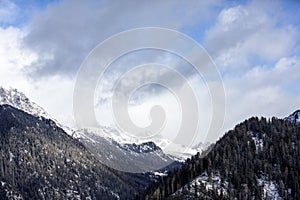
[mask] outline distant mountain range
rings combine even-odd
[[[112,127],[105,127],[103,126],[96,129],[84,130],[75,130],[71,128],[61,124],[54,118],[49,115],[44,109],[28,99],[23,93],[15,89],[6,89],[0,86],[0,105],[10,105],[23,111],[33,115],[37,117],[43,117],[47,119],[51,119],[53,121],[68,134],[73,137],[83,141],[85,145],[96,144],[90,141],[104,142],[105,141],[110,143],[112,142],[118,146],[133,144],[133,145],[137,145],[149,142],[151,141],[140,141],[139,139],[128,136],[120,132],[116,129]],[[197,153],[202,151],[208,147],[210,143],[199,144],[192,148],[182,146],[174,144],[170,140],[161,138],[156,138],[156,140],[150,142],[154,142],[160,148],[168,145],[172,147],[170,152],[165,152],[171,159],[179,161],[183,161],[188,158]],[[96,150],[94,146],[92,150]],[[162,163],[158,165],[164,165]]]
[[[123,171],[135,173],[140,172],[148,172],[163,168],[173,163],[175,160],[174,158],[164,153],[161,148],[157,146],[154,142],[147,142],[138,144],[134,143],[119,143],[109,137],[105,136],[102,130],[93,130],[83,129],[85,130],[76,131],[77,139],[81,142],[104,164],[115,169]],[[181,163],[177,162],[177,167]]]
[[[213,145],[207,144],[200,144],[187,152],[186,157],[193,153],[187,160],[170,155],[162,151],[159,143],[168,143],[168,140],[142,142],[132,140],[111,127],[105,127],[95,130],[89,129],[73,130],[60,124],[49,116],[43,109],[31,101],[23,94],[14,89],[7,90],[0,87],[0,133],[1,137],[0,148],[1,155],[0,160],[0,199],[300,199],[300,129],[299,110],[284,119],[273,118],[269,119],[253,117],[236,126],[233,130],[229,131]],[[170,163],[167,167],[154,171],[159,166],[164,166]],[[140,173],[125,173],[131,170]],[[185,147],[178,147],[177,151],[181,151]],[[202,154],[196,153],[198,149]],[[123,167],[122,171],[116,170]]]

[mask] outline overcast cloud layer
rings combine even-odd
[[[164,27],[179,30],[184,27],[188,27],[209,19],[211,8],[216,5],[215,1],[210,1],[192,2],[187,4],[182,1],[152,1],[151,3],[148,1],[80,1],[66,0],[48,7],[48,9],[40,13],[36,13],[28,27],[29,32],[24,41],[27,47],[39,53],[39,60],[29,67],[34,75],[50,76],[54,74],[59,74],[74,75],[77,71],[82,61],[95,46],[112,35],[129,29],[143,27]]]
[[[300,108],[300,50],[299,46],[300,22],[300,4],[295,1],[237,1],[231,2],[214,0],[210,1],[152,1],[84,1],[63,0],[56,2],[50,2],[36,9],[26,22],[18,23],[23,13],[20,5],[13,1],[5,0],[0,5],[0,64],[0,85],[14,87],[22,91],[43,107],[52,115],[63,123],[74,127],[74,121],[72,115],[72,98],[76,74],[83,60],[94,47],[105,39],[116,33],[132,28],[147,27],[152,26],[170,28],[187,34],[195,40],[203,44],[221,72],[226,94],[226,115],[224,127],[224,131],[230,129],[237,123],[253,115],[270,117],[274,116],[283,117]],[[211,106],[209,93],[201,77],[194,77],[191,68],[184,65],[170,54],[154,52],[140,52],[118,61],[107,75],[100,83],[97,102],[98,120],[105,125],[113,125],[107,101],[112,95],[112,81],[122,74],[130,65],[153,59],[158,62],[169,65],[182,72],[192,84],[197,92],[201,117],[201,131],[207,130],[211,116]],[[169,133],[174,132],[174,124],[178,124],[180,111],[174,99],[168,92],[153,87],[144,89],[134,95],[136,103],[130,112],[134,121],[138,124],[144,125],[150,122],[146,114],[151,106],[162,101],[167,111],[171,112],[166,128]],[[144,103],[144,109],[139,108]],[[198,142],[202,139],[199,135]]]

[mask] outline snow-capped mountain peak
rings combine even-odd
[[[35,103],[29,100],[29,99],[25,94],[21,92],[16,89],[10,88],[12,89],[6,89],[0,86],[0,105],[2,105],[6,104],[12,106],[25,112],[40,118],[42,117],[48,119],[50,119],[56,123],[56,125],[63,129],[64,131],[70,135],[72,135],[74,131],[72,129],[61,124],[55,119],[50,116],[44,109]]]
[[[296,124],[300,124],[300,110],[296,110],[296,111],[287,117],[285,119],[291,122]]]
[[[35,103],[31,101],[26,97],[24,93],[21,92],[16,89],[6,89],[2,87],[0,87],[0,105],[2,105],[7,104],[24,111],[37,117],[43,117],[48,119],[52,119],[51,118],[44,109],[39,106]]]
[[[188,147],[178,144],[173,143],[172,141],[166,138],[158,137],[153,138],[150,140],[144,140],[134,137],[132,137],[122,132],[117,129],[112,127],[103,126],[96,129],[88,129],[78,130],[74,132],[72,136],[78,139],[83,139],[83,140],[87,139],[91,140],[95,137],[90,137],[92,132],[92,135],[103,138],[108,141],[117,143],[123,147],[129,145],[131,146],[136,144],[139,148],[144,145],[143,149],[144,148],[153,148],[153,144],[159,148],[165,153],[170,156],[175,160],[179,161],[183,161],[192,156],[197,154],[198,151],[200,154],[206,150],[211,144],[210,142],[200,143],[192,147]]]
[[[175,144],[171,141],[165,138],[156,137],[152,141],[144,140],[137,138],[132,137],[126,134],[121,132],[117,129],[112,127],[107,127],[103,126],[98,129],[94,130],[79,131],[75,131],[70,128],[63,125],[49,115],[44,109],[33,102],[21,92],[16,89],[6,89],[0,86],[0,105],[7,104],[40,118],[41,117],[52,120],[53,121],[68,134],[78,139],[87,139],[87,132],[91,132],[94,134],[106,139],[108,141],[113,141],[125,147],[134,147],[131,145],[135,144],[137,148],[152,148],[154,144],[161,149],[167,154],[171,155],[182,161],[194,155],[198,152],[201,152],[206,149],[209,145],[205,144],[198,145],[194,147],[186,147],[179,145]],[[165,149],[166,145],[169,148]]]

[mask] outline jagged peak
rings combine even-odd
[[[14,107],[34,116],[38,117],[42,117],[47,119],[51,119],[53,121],[61,128],[70,135],[72,135],[74,131],[72,129],[61,124],[55,119],[50,116],[44,109],[37,104],[33,102],[22,92],[14,88],[5,89],[7,88],[5,88],[0,86],[0,105],[4,105],[6,104]]]
[[[126,150],[133,151],[139,153],[147,153],[157,151],[162,151],[160,147],[157,146],[154,142],[150,141],[147,142],[146,142],[139,144],[134,144],[136,143],[130,144],[123,144],[121,147]]]
[[[44,109],[39,106],[35,103],[29,100],[29,98],[22,92],[14,88],[6,89],[5,88],[0,86],[0,105],[7,104],[22,110],[28,113],[38,117],[42,117],[46,118],[51,119],[51,118]]]

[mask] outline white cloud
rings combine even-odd
[[[279,4],[270,2],[268,4],[257,1],[253,1],[245,5],[240,5],[222,10],[219,15],[216,23],[206,33],[206,46],[218,65],[224,71],[235,72],[232,70],[243,71],[253,66],[254,62],[275,62],[279,59],[285,56],[290,56],[295,47],[295,42],[300,34],[294,25],[288,24],[280,24],[282,20],[279,9]]]
[[[284,117],[299,108],[300,91],[297,89],[300,82],[300,57],[287,57],[285,58],[281,58],[273,67],[259,66],[253,68],[249,70],[242,76],[233,78],[229,77],[224,78],[224,82],[227,96],[227,108],[225,130],[231,128],[240,121],[252,116],[262,116],[271,117],[273,116]],[[293,88],[289,88],[291,83],[295,90]]]
[[[290,81],[296,81],[300,80],[300,61],[299,57],[284,57],[280,59],[277,62],[274,67],[258,66],[254,67],[246,73],[245,74],[244,79],[248,81],[255,80],[250,84],[255,88],[265,86],[275,85],[283,87],[285,83],[286,83]]]
[[[24,38],[24,33],[20,29],[12,27],[4,28],[0,28],[0,73],[1,78],[0,81],[0,85],[5,86],[10,86],[18,88],[23,86],[26,81],[22,71],[25,65],[32,63],[38,57],[33,53],[26,49],[22,48],[21,43],[23,36]]]
[[[75,128],[75,122],[73,116],[73,93],[75,80],[71,78],[67,78],[63,76],[50,76],[52,77],[47,77],[30,84],[30,88],[26,94],[34,101],[39,103],[39,105],[43,107],[47,112],[61,123],[67,126]]]
[[[22,30],[12,27],[7,28],[0,28],[0,86],[3,86],[7,88],[16,88],[26,94],[31,100],[36,102],[46,110],[52,116],[62,123],[69,125],[74,125],[72,114],[72,93],[74,80],[59,76],[54,76],[40,79],[32,80],[27,77],[23,67],[30,64],[37,59],[38,55],[25,48],[20,44],[25,34]]]
[[[143,93],[142,97],[137,104],[129,105],[129,109],[128,112],[131,119],[134,124],[140,127],[145,127],[151,123],[150,115],[150,111],[152,107],[157,105],[161,106],[164,110],[166,114],[166,121],[159,134],[163,137],[171,140],[175,138],[179,132],[182,121],[182,109],[197,109],[197,108],[193,107],[191,108],[191,105],[182,105],[177,96],[170,91],[157,93],[158,92],[152,93],[149,90],[143,91],[143,88],[142,88],[134,92],[131,97],[133,100],[137,95],[138,97],[141,91]],[[194,77],[187,82],[192,86],[198,105],[198,125],[198,129],[196,133],[190,132],[186,132],[185,134],[195,135],[195,140],[194,145],[201,141],[205,141],[215,139],[215,136],[207,136],[210,125],[212,117],[212,106],[211,97],[207,87],[204,82],[198,78]],[[96,111],[97,119],[100,124],[106,126],[116,126],[111,105],[110,99],[104,103],[100,104],[95,107]],[[148,92],[148,95],[145,93]]]
[[[130,28],[142,26],[160,26],[178,29],[187,26],[193,27],[214,14],[214,10],[208,8],[216,2],[184,5],[179,1],[168,3],[157,1],[150,5],[145,0],[136,5],[106,1],[98,4],[67,0],[51,6],[44,11],[35,15],[25,34],[21,29],[10,27],[0,29],[0,85],[15,87],[19,89],[44,108],[59,121],[65,124],[74,125],[72,114],[72,104],[74,80],[74,75],[84,57],[96,44],[112,34]],[[224,129],[232,128],[237,123],[253,115],[276,116],[283,117],[299,107],[300,97],[300,92],[297,86],[300,82],[300,55],[292,55],[298,40],[299,30],[295,25],[287,23],[281,23],[282,16],[276,3],[269,10],[268,4],[256,1],[250,3],[223,9],[217,16],[217,21],[205,32],[205,44],[221,70],[227,72],[223,74],[227,98],[227,109]],[[180,122],[179,112],[174,112],[178,107],[175,100],[166,93],[162,93],[153,98],[149,96],[158,94],[152,93],[148,96],[143,94],[147,101],[138,104],[130,111],[134,122],[143,125],[148,124],[147,111],[151,105],[161,103],[169,113],[169,124],[165,125],[169,133],[174,132]],[[212,109],[207,87],[198,79],[190,79],[197,92],[199,103],[201,123],[199,132],[206,132],[209,127]],[[110,125],[112,121],[110,108],[103,105],[99,111],[98,121]],[[113,72],[111,79],[106,79],[104,93],[103,99],[110,98],[112,82],[121,75]],[[166,65],[176,65],[177,61],[170,57],[162,55],[154,57]],[[37,70],[34,79],[28,79],[27,70]],[[116,70],[121,73],[127,69],[124,61]],[[150,61],[145,55],[141,55],[140,61]],[[190,73],[184,71],[184,67],[177,67],[184,74]],[[26,34],[25,47],[21,43]],[[128,61],[128,65],[140,63]],[[201,133],[197,139],[203,139]]]
[[[253,116],[265,116],[269,117],[273,116],[284,117],[294,110],[299,108],[300,90],[296,87],[300,82],[300,64],[299,55],[295,50],[298,44],[299,31],[296,24],[285,20],[286,16],[292,13],[282,13],[282,2],[249,1],[244,5],[238,5],[221,10],[215,23],[206,31],[205,46],[221,71],[223,76],[227,99],[226,117],[225,122],[224,129],[227,130],[234,127],[234,125],[247,118]]]

